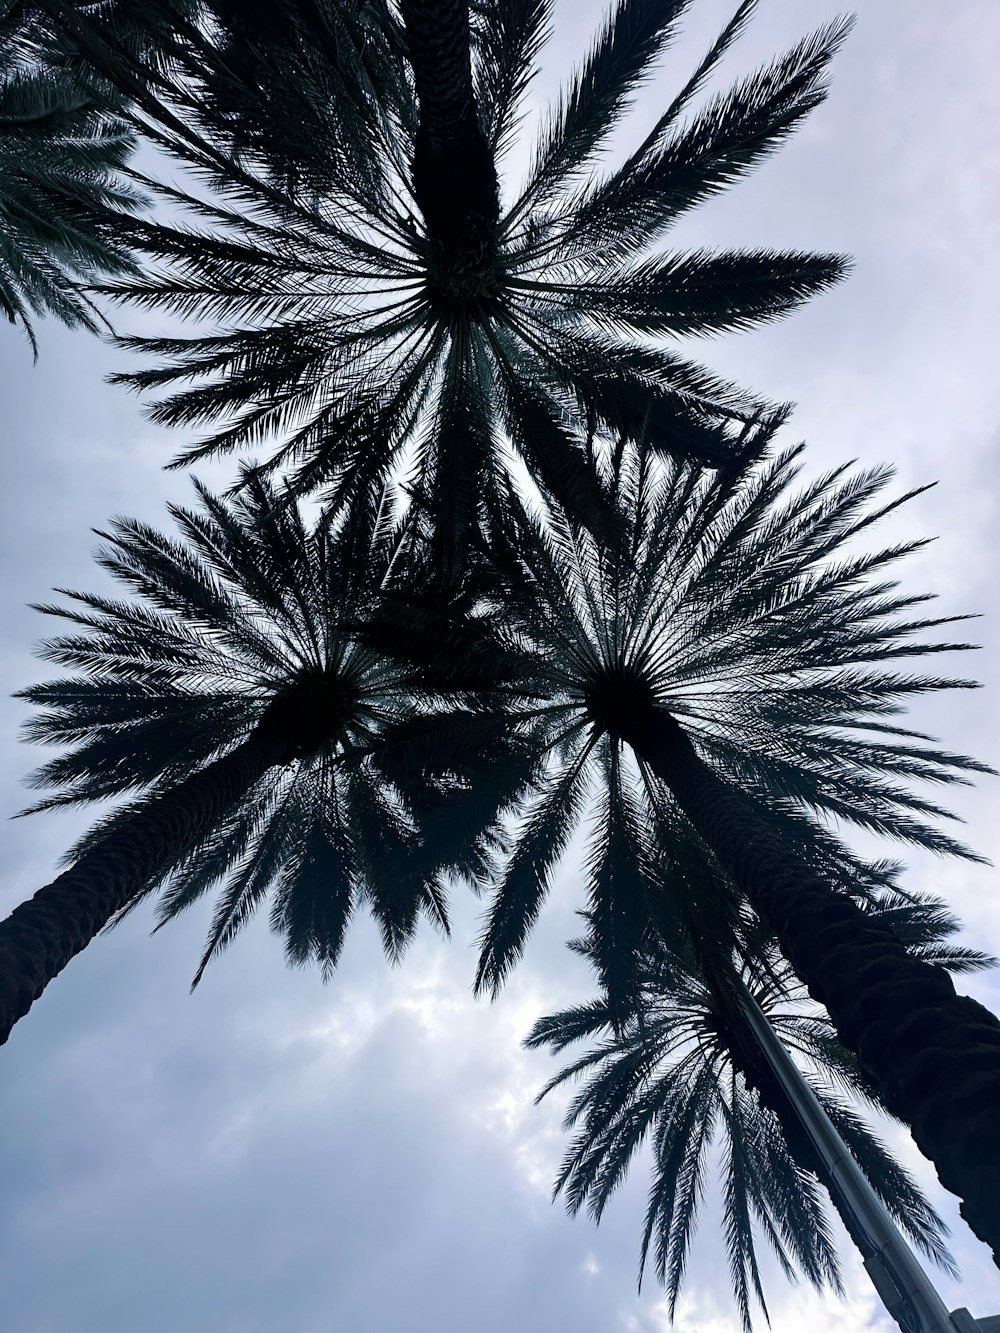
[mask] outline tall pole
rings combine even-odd
[[[937,1291],[820,1104],[815,1095],[742,980],[736,982],[749,1024],[767,1061],[791,1103],[841,1199],[869,1241],[869,1251],[863,1262],[883,1303],[904,1333],[957,1333],[962,1323],[954,1321]]]

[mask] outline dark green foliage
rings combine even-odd
[[[652,707],[676,717],[698,749],[827,880],[863,898],[886,879],[886,871],[861,868],[833,831],[842,822],[947,854],[973,855],[937,824],[948,813],[927,790],[989,769],[902,725],[898,715],[910,697],[973,683],[904,663],[970,645],[934,638],[932,632],[964,617],[928,615],[928,597],[900,591],[890,567],[925,543],[917,539],[866,553],[854,539],[918,492],[884,500],[890,468],[853,472],[845,467],[795,488],[801,449],[789,449],[745,475],[660,464],[651,449],[626,446],[596,453],[605,495],[617,518],[617,536],[600,541],[550,507],[521,505],[511,492],[489,535],[496,583],[460,632],[441,611],[413,600],[392,610],[411,630],[401,635],[396,621],[367,631],[382,649],[405,653],[491,702],[499,735],[518,727],[531,740],[541,766],[532,797],[511,826],[512,850],[492,899],[477,984],[494,993],[517,960],[549,886],[554,867],[585,812],[595,814],[585,881],[595,934],[594,953],[612,1006],[632,1003],[635,960],[664,905],[651,898],[639,871],[664,846],[690,866],[711,856],[651,767],[617,739]]]
[[[214,192],[160,188],[163,201],[187,210],[185,225],[144,228],[139,242],[150,267],[140,280],[112,285],[115,296],[164,315],[212,322],[215,331],[123,340],[156,363],[118,377],[136,389],[167,391],[150,410],[160,423],[208,429],[177,462],[275,439],[264,468],[285,470],[296,493],[319,490],[334,514],[402,467],[437,526],[438,561],[454,572],[506,482],[508,440],[543,490],[582,522],[600,531],[608,513],[572,419],[651,440],[659,452],[713,466],[746,458],[767,411],[760,401],[664,348],[662,337],[740,329],[780,316],[843,275],[842,258],[777,252],[661,254],[659,240],[676,215],[749,171],[823,97],[825,70],[847,27],[835,25],[685,119],[679,117],[709,67],[696,77],[653,136],[615,170],[601,172],[599,155],[657,55],[672,38],[683,5],[631,1],[618,5],[543,127],[528,179],[462,248],[426,226],[413,173],[419,128],[418,104],[398,24],[383,6],[299,5],[280,41],[266,42],[235,34],[191,55],[173,105],[186,128],[162,128],[157,141],[193,166]],[[478,125],[499,166],[514,141],[520,101],[547,29],[550,5],[531,3],[477,8],[471,24],[471,64]],[[746,5],[707,64],[712,65],[749,14]]]
[[[75,673],[22,692],[43,710],[27,726],[27,738],[65,747],[31,779],[45,794],[32,810],[127,797],[67,854],[67,862],[100,845],[103,837],[264,725],[279,726],[286,741],[284,766],[272,767],[208,834],[191,846],[177,846],[175,859],[161,877],[160,920],[164,923],[217,883],[222,890],[196,981],[210,958],[231,941],[268,894],[272,921],[294,963],[316,958],[327,975],[336,963],[350,917],[363,904],[375,914],[388,956],[398,958],[423,913],[447,930],[444,889],[447,873],[482,874],[484,848],[467,824],[458,824],[445,852],[442,834],[431,850],[414,825],[414,807],[447,807],[447,792],[437,791],[433,781],[460,778],[460,739],[453,739],[450,763],[412,783],[412,803],[381,775],[368,753],[383,731],[410,721],[422,708],[419,676],[360,645],[342,625],[357,619],[390,572],[396,542],[382,515],[359,505],[349,525],[307,527],[297,508],[260,478],[245,477],[240,499],[227,504],[199,486],[196,509],[170,508],[181,534],[173,539],[131,519],[115,521],[98,555],[99,563],[134,595],[129,599],[70,592],[71,604],[39,608],[70,622],[74,630],[42,644],[41,656]],[[499,766],[512,747],[501,742],[490,753]],[[458,733],[466,713],[453,711],[449,718]]]

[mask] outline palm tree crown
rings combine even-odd
[[[962,616],[924,616],[925,596],[901,592],[887,568],[925,543],[917,539],[863,555],[844,550],[854,538],[918,492],[879,503],[892,471],[836,469],[794,493],[800,448],[788,449],[750,474],[659,465],[650,448],[628,446],[603,459],[607,495],[620,524],[617,539],[600,541],[549,507],[521,505],[519,521],[498,519],[490,548],[502,592],[460,631],[410,600],[408,637],[395,621],[372,640],[425,661],[435,656],[443,678],[460,663],[466,688],[478,684],[494,703],[498,728],[528,728],[543,768],[513,837],[513,848],[492,901],[478,983],[495,991],[519,956],[557,863],[589,801],[598,809],[588,862],[588,888],[603,982],[614,1000],[628,994],[629,956],[640,944],[658,904],[633,890],[647,845],[668,842],[696,860],[705,856],[704,845],[653,768],[635,752],[630,723],[651,711],[677,718],[704,759],[738,786],[831,879],[854,891],[870,880],[837,839],[831,824],[844,822],[941,852],[973,855],[932,821],[948,813],[914,784],[961,782],[987,766],[944,749],[896,720],[904,702],[916,694],[972,685],[971,681],[898,668],[899,661],[968,647],[925,636]],[[514,516],[519,502],[511,493],[506,510]]]
[[[33,805],[33,811],[139,793],[88,833],[66,858],[83,857],[167,793],[264,728],[279,732],[279,751],[240,799],[190,845],[179,844],[126,910],[160,882],[168,882],[158,906],[161,922],[172,917],[217,882],[223,887],[196,980],[211,957],[230,942],[268,893],[273,893],[271,921],[293,963],[316,959],[327,975],[336,963],[350,918],[358,906],[368,904],[379,924],[388,955],[398,957],[423,913],[447,929],[440,861],[430,862],[402,793],[389,787],[363,756],[380,729],[413,711],[419,688],[414,676],[355,642],[341,626],[356,618],[380,581],[389,577],[393,543],[370,512],[337,531],[322,523],[308,529],[296,507],[257,477],[229,504],[198,485],[198,509],[170,508],[182,537],[174,540],[138,522],[116,520],[98,562],[138,597],[123,601],[100,595],[69,593],[75,605],[39,608],[71,622],[77,631],[44,642],[40,654],[77,674],[26,689],[21,695],[44,710],[27,725],[28,738],[68,747],[30,779],[35,788],[56,789]],[[455,849],[451,868],[476,871],[475,844]]]
[[[746,2],[642,145],[618,169],[599,176],[596,165],[635,88],[674,33],[685,4],[626,0],[618,5],[541,132],[526,181],[506,191],[500,215],[471,249],[431,236],[417,203],[418,108],[399,24],[384,7],[299,6],[285,42],[262,49],[258,92],[209,49],[190,58],[197,91],[178,91],[183,117],[211,147],[202,153],[177,134],[162,141],[212,179],[215,202],[172,188],[160,194],[190,211],[190,226],[143,228],[137,239],[153,268],[139,280],[114,285],[116,296],[168,313],[218,322],[217,333],[125,339],[125,344],[159,356],[160,365],[119,376],[137,389],[178,387],[151,409],[156,420],[186,426],[217,423],[180,461],[276,436],[280,442],[265,466],[289,469],[296,490],[320,488],[335,509],[402,466],[437,517],[441,544],[457,559],[479,519],[479,503],[505,472],[510,443],[545,491],[592,524],[601,522],[601,498],[580,440],[567,425],[568,413],[631,435],[644,431],[657,448],[716,466],[746,449],[746,421],[758,421],[766,405],[663,347],[664,337],[742,329],[785,312],[844,273],[841,257],[769,252],[662,254],[659,239],[677,218],[757,165],[823,97],[825,71],[847,28],[837,23],[693,111],[696,96],[754,7]],[[514,144],[521,100],[546,33],[551,4],[529,0],[477,10],[471,36],[476,110],[485,140],[498,163]]]
[[[564,1127],[577,1129],[554,1184],[572,1214],[585,1206],[597,1222],[644,1142],[652,1147],[652,1177],[641,1247],[640,1276],[652,1245],[657,1277],[666,1286],[671,1315],[680,1292],[715,1142],[719,1143],[724,1235],[732,1283],[744,1328],[749,1333],[752,1297],[767,1314],[754,1234],[766,1237],[786,1276],[804,1273],[816,1286],[841,1284],[836,1250],[818,1186],[831,1187],[824,1168],[754,1038],[732,978],[741,978],[779,1036],[804,1065],[803,1073],[833,1124],[896,1221],[926,1254],[954,1274],[954,1268],[942,1238],[948,1232],[915,1184],[844,1096],[885,1110],[852,1056],[841,1046],[826,1015],[800,1003],[804,997],[792,973],[754,922],[740,922],[742,965],[719,936],[716,956],[708,961],[701,916],[697,935],[662,940],[643,958],[641,1009],[617,1029],[605,996],[539,1019],[525,1043],[532,1048],[547,1046],[555,1055],[584,1040],[591,1044],[550,1079],[538,1100],[560,1087],[583,1080],[568,1107]],[[952,956],[947,938],[958,924],[937,901],[909,901],[889,890],[872,910],[912,936],[914,949],[962,971],[994,961],[960,949]],[[592,958],[592,939],[572,945],[584,958]]]
[[[503,733],[519,723],[535,742],[540,767],[531,801],[522,806],[485,928],[477,985],[496,991],[518,958],[548,890],[552,872],[589,803],[596,814],[585,871],[595,955],[612,1010],[624,1014],[637,1003],[636,961],[664,906],[642,868],[650,849],[669,842],[691,864],[713,858],[771,931],[812,997],[828,1009],[842,1043],[860,1057],[893,1113],[905,1120],[979,1236],[999,1247],[994,1124],[1000,1093],[1000,1020],[957,990],[946,970],[910,954],[892,930],[866,916],[856,900],[875,886],[829,827],[844,822],[941,852],[974,856],[934,822],[948,813],[916,784],[960,782],[988,767],[900,724],[897,716],[910,696],[973,682],[898,668],[898,660],[970,646],[923,637],[957,618],[921,615],[927,596],[903,593],[887,568],[923,542],[902,543],[865,555],[844,547],[907,498],[876,504],[891,472],[884,468],[852,476],[844,467],[788,496],[798,450],[788,450],[754,471],[722,470],[712,478],[681,464],[658,469],[650,448],[620,442],[604,455],[603,473],[619,531],[601,540],[545,505],[497,508],[490,542],[500,587],[474,624],[437,629],[433,612],[411,607],[411,637],[396,636],[396,648],[470,683],[475,673]]]

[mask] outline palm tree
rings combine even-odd
[[[412,68],[419,113],[413,156],[413,195],[425,223],[428,242],[439,251],[438,261],[468,268],[497,245],[496,231],[500,218],[499,189],[494,154],[483,131],[474,90],[468,0],[400,0],[405,25],[408,57]],[[537,2],[503,7],[516,22],[531,24],[542,7]]]
[[[447,808],[447,796],[426,779],[405,793],[388,785],[365,754],[382,729],[420,707],[418,678],[359,645],[340,625],[357,617],[379,581],[391,580],[397,545],[379,514],[360,511],[338,531],[321,522],[308,531],[296,507],[258,477],[229,505],[198,485],[198,509],[172,508],[181,541],[125,518],[114,522],[97,559],[135,598],[68,592],[73,604],[39,608],[70,622],[74,631],[43,643],[42,657],[76,673],[26,690],[21,695],[44,710],[27,727],[28,738],[65,747],[30,780],[47,793],[33,811],[126,797],[68,853],[69,868],[0,923],[0,1041],[74,955],[160,884],[159,920],[167,921],[218,882],[222,888],[196,982],[210,959],[230,943],[269,891],[272,895],[271,921],[293,963],[316,958],[326,976],[336,963],[354,910],[367,903],[380,927],[387,956],[398,958],[423,912],[447,930],[443,873],[482,874],[484,849],[464,824],[442,819],[431,850],[412,822],[414,807]],[[461,773],[460,737],[441,773]],[[506,781],[502,753],[496,752],[500,786]]]
[[[619,444],[598,454],[619,534],[601,541],[537,499],[527,506],[510,493],[490,535],[499,584],[474,621],[460,627],[414,600],[407,634],[370,627],[371,641],[431,664],[445,682],[454,661],[493,703],[498,732],[521,728],[548,762],[514,833],[513,848],[492,900],[476,985],[495,993],[520,955],[559,858],[588,808],[595,814],[586,877],[597,966],[613,1009],[635,1008],[637,961],[663,904],[640,885],[646,828],[692,862],[711,855],[770,930],[812,997],[829,1010],[841,1042],[859,1057],[891,1112],[908,1124],[978,1235],[1000,1245],[995,1117],[1000,1114],[1000,1022],[975,1002],[957,995],[947,971],[910,955],[894,933],[866,916],[854,899],[874,885],[832,834],[830,823],[849,824],[941,853],[974,856],[934,822],[948,813],[915,784],[947,784],[989,768],[901,725],[896,715],[911,696],[974,684],[967,680],[896,668],[897,661],[970,646],[925,637],[962,616],[926,616],[926,596],[901,592],[886,568],[924,542],[903,542],[869,554],[852,553],[848,543],[912,496],[879,502],[892,471],[884,467],[853,474],[844,466],[791,494],[800,449],[789,449],[749,474],[721,471],[711,478],[682,464],[658,468],[653,448]]]
[[[266,469],[286,469],[296,493],[320,489],[334,514],[400,469],[436,519],[442,560],[458,568],[490,498],[503,483],[511,446],[545,491],[593,526],[608,518],[585,446],[566,422],[582,413],[597,428],[647,435],[658,449],[714,466],[745,457],[772,408],[664,347],[664,337],[742,329],[779,316],[843,275],[841,257],[765,251],[663,254],[659,239],[677,218],[759,164],[824,96],[824,73],[847,28],[834,24],[695,110],[701,87],[744,26],[753,4],[745,3],[646,139],[620,168],[599,176],[596,165],[637,84],[674,33],[684,5],[628,1],[616,9],[542,130],[527,180],[509,194],[494,227],[487,207],[465,201],[481,222],[474,244],[445,245],[420,175],[430,107],[417,101],[402,41],[390,22],[345,36],[336,68],[319,43],[302,40],[293,59],[264,59],[258,89],[242,86],[218,54],[191,71],[181,104],[186,131],[213,148],[199,154],[180,133],[162,142],[211,180],[214,199],[163,186],[160,196],[188,213],[184,226],[135,227],[136,242],[152,267],[140,278],[107,286],[114,296],[144,308],[215,323],[216,331],[123,339],[124,345],[156,356],[160,364],[118,376],[134,389],[170,389],[150,410],[163,423],[211,429],[178,462],[276,438]],[[475,114],[496,167],[515,142],[519,110],[552,6],[534,1],[481,8],[470,30]],[[404,9],[415,52],[419,44],[413,24],[420,4]]]
[[[578,1129],[554,1184],[572,1214],[585,1206],[597,1222],[644,1141],[652,1144],[652,1177],[640,1255],[640,1281],[652,1244],[657,1277],[666,1288],[671,1318],[682,1287],[714,1141],[721,1145],[722,1224],[732,1284],[744,1328],[750,1333],[752,1297],[767,1312],[755,1247],[755,1225],[770,1243],[786,1276],[804,1273],[814,1285],[841,1289],[837,1255],[817,1184],[826,1188],[851,1237],[868,1259],[872,1245],[841,1198],[754,1036],[745,1008],[748,993],[762,1007],[773,1029],[806,1065],[806,1080],[891,1215],[924,1253],[954,1275],[954,1266],[942,1239],[948,1232],[914,1182],[849,1103],[855,1099],[884,1110],[852,1056],[840,1044],[825,1014],[803,1011],[801,989],[756,922],[740,933],[740,951],[753,965],[733,958],[731,932],[707,931],[703,912],[694,931],[656,944],[644,958],[642,1008],[618,1028],[605,997],[541,1018],[524,1043],[530,1048],[547,1047],[556,1055],[581,1040],[592,1043],[548,1081],[537,1100],[574,1081],[585,1080],[569,1104],[564,1127]],[[915,935],[931,947],[934,960],[962,970],[989,965],[992,960],[960,949],[952,957],[946,938],[958,925],[939,902],[915,903]],[[889,917],[901,929],[911,904],[894,902]],[[671,895],[689,903],[690,885],[676,881],[669,885]],[[591,957],[591,940],[572,945],[585,958]]]
[[[0,15],[0,310],[12,324],[20,325],[38,356],[32,316],[53,314],[67,324],[96,331],[103,322],[85,289],[99,279],[136,273],[136,267],[122,238],[124,223],[143,199],[126,181],[123,174],[134,147],[134,136],[121,117],[68,69],[46,58],[54,54],[37,45],[30,30],[6,13]]]

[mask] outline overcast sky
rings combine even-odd
[[[564,1147],[560,1104],[530,1105],[552,1067],[547,1056],[518,1046],[536,1016],[591,994],[589,976],[561,945],[575,931],[576,879],[568,866],[513,982],[493,1006],[470,999],[477,904],[457,895],[452,943],[424,932],[398,971],[388,970],[369,922],[357,921],[335,979],[325,988],[314,971],[288,971],[262,920],[210,969],[193,998],[188,993],[211,903],[149,939],[150,907],[92,946],[53,984],[0,1053],[0,1322],[13,1333],[465,1333],[553,1333],[655,1333],[667,1326],[661,1297],[651,1279],[637,1297],[636,1270],[648,1165],[641,1160],[598,1228],[549,1202],[550,1184]],[[908,567],[907,586],[940,593],[942,610],[985,612],[975,629],[986,650],[955,669],[979,675],[987,689],[929,702],[914,721],[958,748],[998,765],[997,333],[1000,176],[998,161],[1000,13],[995,0],[870,0],[836,65],[832,96],[774,161],[678,229],[678,244],[775,245],[850,251],[858,261],[851,280],[778,327],[686,349],[770,396],[798,401],[786,440],[808,439],[813,470],[850,458],[894,461],[904,487],[940,478],[942,484],[900,513],[890,533],[941,537]],[[187,498],[188,480],[159,468],[181,443],[143,422],[135,400],[101,382],[124,354],[46,324],[38,366],[17,333],[0,328],[0,397],[5,443],[0,481],[0,607],[4,696],[43,674],[30,649],[47,627],[23,606],[55,585],[100,588],[89,529],[122,511],[160,523],[166,498]],[[766,1273],[774,1333],[892,1328],[845,1239],[848,1297],[843,1304]],[[87,822],[72,812],[5,825],[2,912],[52,878],[59,855]],[[711,1186],[676,1327],[684,1333],[728,1333],[736,1328]],[[912,857],[907,883],[945,894],[966,921],[971,942],[1000,953],[1000,912],[993,870]],[[889,1136],[952,1225],[964,1283],[941,1282],[944,1299],[980,1315],[1000,1312],[999,1275],[905,1135]],[[643,134],[728,13],[728,5],[698,0],[682,42],[637,101],[634,136]],[[783,47],[837,10],[800,0],[764,0],[732,72]],[[544,99],[585,44],[604,5],[562,0],[534,99]],[[16,742],[24,707],[2,703],[0,788],[5,815],[26,803],[21,777],[43,757]],[[952,798],[974,846],[997,859],[996,779]],[[960,985],[1000,1010],[1000,983],[989,975]]]

